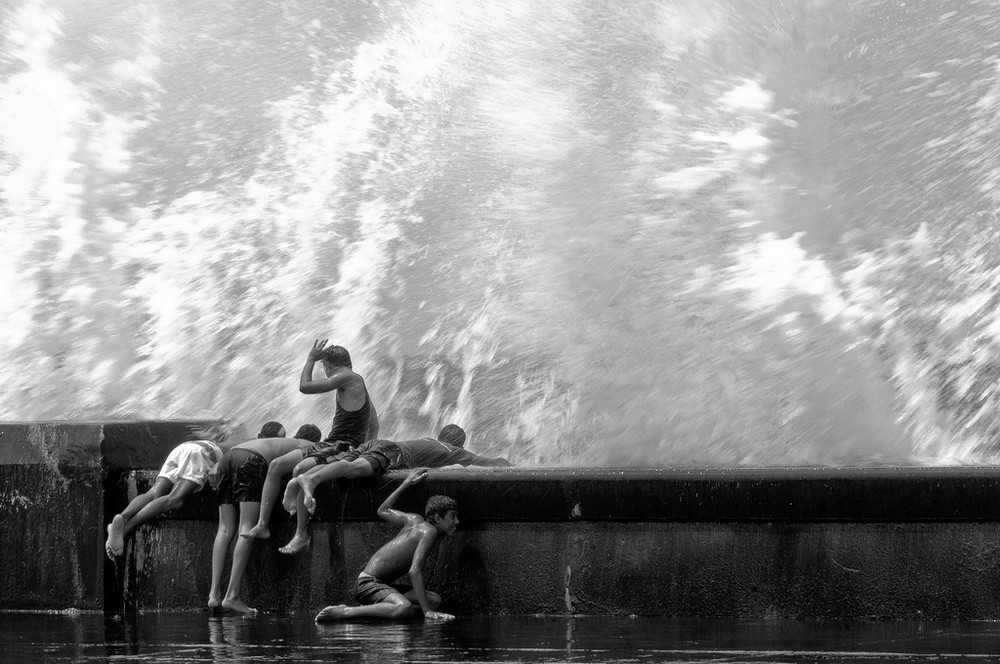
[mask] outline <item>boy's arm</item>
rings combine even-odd
[[[327,340],[317,340],[308,355],[300,377],[299,391],[305,394],[317,394],[332,391],[346,385],[354,373],[347,370],[339,371],[332,376],[314,380],[313,375],[315,363],[320,360]]]
[[[423,614],[426,619],[434,619],[449,620],[455,617],[450,614],[433,611],[427,598],[423,581],[422,570],[423,563],[438,534],[434,528],[425,523],[420,528],[420,539],[414,552],[408,573],[410,581]]]
[[[493,458],[482,456],[464,449],[455,450],[450,465],[458,464],[464,466],[501,467],[509,467],[513,465],[507,459],[498,457]]]
[[[411,471],[401,484],[389,495],[379,508],[377,512],[380,518],[390,523],[401,526],[408,525],[416,521],[424,521],[419,515],[398,511],[394,506],[395,502],[406,488],[421,481],[427,476],[427,469],[416,469]]]

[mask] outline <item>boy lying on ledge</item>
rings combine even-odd
[[[465,431],[457,425],[449,424],[440,431],[438,439],[426,438],[404,441],[375,440],[366,442],[357,448],[339,455],[330,463],[317,466],[290,480],[286,488],[283,501],[285,509],[296,515],[296,530],[291,540],[278,551],[287,554],[297,553],[309,546],[308,521],[315,508],[314,489],[321,483],[339,478],[354,479],[381,476],[386,470],[412,468],[439,468],[452,465],[498,467],[507,467],[511,465],[506,459],[484,457],[463,449],[466,437]]]
[[[136,496],[121,513],[115,515],[107,528],[108,535],[105,545],[106,555],[113,560],[123,553],[125,539],[141,525],[167,512],[180,508],[189,497],[206,486],[212,472],[226,451],[241,441],[235,440],[223,442],[223,430],[216,428],[196,432],[207,439],[184,442],[173,448],[161,468],[152,486],[145,492]],[[264,424],[257,438],[286,436],[284,428],[280,423],[272,421]]]
[[[426,519],[417,514],[402,512],[394,508],[395,501],[406,488],[423,480],[427,473],[426,468],[412,471],[407,477],[387,498],[379,508],[378,515],[387,522],[401,526],[399,533],[374,554],[358,577],[354,590],[354,597],[362,606],[351,607],[344,605],[328,606],[321,610],[315,620],[322,622],[364,617],[373,618],[397,619],[409,616],[419,608],[425,619],[450,620],[455,616],[435,611],[441,602],[440,596],[425,589],[422,572],[423,562],[440,535],[453,535],[459,523],[456,501],[446,496],[432,496],[425,506]],[[404,573],[408,573],[412,587],[389,585]]]

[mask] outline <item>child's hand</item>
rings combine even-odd
[[[427,620],[434,620],[445,621],[452,620],[456,617],[450,614],[434,611],[428,611],[424,613],[424,618]]]
[[[426,468],[419,468],[411,471],[403,482],[403,485],[412,485],[421,482],[426,478],[428,471]]]
[[[212,489],[217,491],[220,479],[219,474],[219,464],[217,463],[211,469],[208,474],[207,480]]]
[[[316,340],[313,346],[308,355],[308,359],[312,361],[318,361],[322,356],[322,352],[327,343],[327,339],[323,339],[321,340]]]

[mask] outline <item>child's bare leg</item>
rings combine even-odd
[[[298,495],[300,490],[299,477],[292,477],[287,484],[283,497],[282,503],[285,510],[293,515],[296,510],[296,506],[298,499]]]
[[[373,605],[351,607],[344,605],[328,606],[321,610],[314,620],[317,622],[324,622],[363,617],[389,619],[400,619],[414,612],[414,605],[402,595],[397,593],[389,596],[382,601]]]
[[[314,457],[305,457],[301,462],[296,465],[292,472],[292,477],[287,486],[283,500],[283,506],[290,514],[295,514],[298,500],[298,494],[300,487],[299,478],[303,475],[311,471],[318,465],[319,461]]]
[[[129,528],[129,522],[139,513],[152,502],[170,492],[173,486],[172,482],[164,477],[157,477],[152,487],[145,492],[135,497],[121,513],[115,516],[107,527],[108,535],[105,546],[106,554],[112,559],[122,554],[124,547],[124,538],[135,526]]]
[[[219,522],[212,553],[212,567],[211,584],[208,602],[209,608],[217,608],[221,606],[223,598],[223,593],[221,588],[224,568],[230,544],[236,533],[238,516],[236,506],[229,504],[219,505]]]
[[[356,479],[372,476],[375,472],[372,466],[366,459],[356,459],[352,461],[338,461],[316,468],[311,471],[300,476],[299,481],[300,488],[303,495],[302,500],[310,515],[315,511],[315,500],[314,495],[315,487],[324,482],[339,478]]]
[[[294,500],[294,512],[296,516],[296,530],[291,540],[284,546],[279,548],[279,552],[287,554],[296,554],[309,546],[311,539],[308,532],[308,526],[309,514],[303,504],[303,495],[300,490],[302,479],[308,476],[324,466],[320,466],[318,460],[313,457],[306,457],[301,463],[297,465],[293,472],[294,478],[289,482],[290,488],[294,483],[295,489],[291,491],[286,490],[286,500]],[[289,504],[285,503],[287,510]]]
[[[437,610],[440,606],[442,602],[442,599],[440,595],[431,591],[425,591],[425,595],[432,610]],[[415,590],[412,589],[403,595],[412,604],[419,607],[419,601]]]
[[[357,459],[353,461],[342,460],[325,465],[320,465],[298,476],[298,483],[300,487],[296,508],[296,531],[289,543],[279,549],[282,553],[293,554],[305,549],[310,543],[310,538],[308,530],[308,523],[310,516],[315,510],[315,500],[313,494],[316,486],[325,481],[340,478],[356,479],[373,475],[374,470],[371,464],[363,459]]]
[[[233,558],[229,584],[226,594],[222,601],[223,608],[249,614],[255,613],[258,611],[246,605],[240,598],[241,587],[247,566],[254,538],[250,537],[243,537],[244,533],[249,533],[250,529],[258,522],[260,506],[260,502],[241,502],[239,510],[239,528],[241,536],[237,541],[233,551]]]
[[[307,548],[311,542],[311,538],[308,531],[308,523],[310,515],[303,502],[303,495],[300,491],[296,496],[296,530],[290,541],[285,545],[279,548],[279,552],[290,555],[297,553]]]
[[[270,537],[269,522],[272,511],[280,490],[281,480],[293,470],[302,461],[302,450],[294,450],[270,462],[262,491],[262,496],[258,521],[253,527],[240,533],[241,537],[266,539]]]
[[[127,536],[141,525],[164,513],[180,508],[188,497],[200,489],[200,485],[190,480],[180,478],[167,495],[158,497],[151,501],[130,519],[126,521],[123,535]]]

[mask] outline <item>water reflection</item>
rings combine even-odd
[[[138,615],[124,620],[95,614],[0,614],[0,662],[109,664],[113,662],[168,663],[340,662],[362,664],[395,664],[399,662],[599,662],[607,664],[630,662],[707,662],[712,661],[772,663],[811,661],[836,662],[953,662],[993,658],[1000,626],[990,623],[813,622],[706,619],[535,616],[462,618],[448,623],[399,622],[389,623],[375,621],[315,625],[311,615],[263,615],[251,618],[187,612]]]

